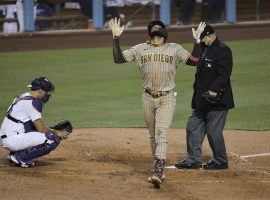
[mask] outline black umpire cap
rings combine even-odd
[[[200,37],[201,41],[204,37],[212,34],[215,33],[213,27],[211,25],[207,24],[205,27],[203,32],[201,33]]]
[[[50,81],[45,77],[37,77],[39,78],[35,78],[31,83],[31,84],[26,87],[32,88],[31,89],[32,91],[41,89],[45,91],[45,92],[54,91],[55,88],[52,82]]]

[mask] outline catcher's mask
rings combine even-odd
[[[155,37],[153,36],[157,36],[164,37],[165,39],[165,41],[168,37],[168,34],[165,26],[163,22],[161,21],[151,21],[148,25],[148,33],[150,38]],[[160,28],[152,30],[153,27],[157,25],[161,27]]]
[[[38,90],[40,89],[45,91],[46,92],[44,96],[43,96],[41,100],[42,100],[43,104],[44,103],[48,102],[51,97],[51,95],[55,88],[52,82],[50,81],[45,77],[39,77],[37,78],[36,78],[32,81],[30,85],[26,86],[30,88],[31,88],[32,91]]]

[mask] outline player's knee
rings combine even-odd
[[[155,132],[155,139],[156,143],[167,143],[167,132],[168,132],[166,128],[157,128]]]
[[[190,122],[188,122],[186,126],[186,132],[188,133],[192,133],[196,130],[196,126],[194,126],[194,124]]]
[[[28,159],[32,159],[44,156],[44,155],[48,154],[52,151],[55,150],[60,142],[60,139],[58,140],[59,137],[57,136],[55,140],[48,140],[44,143],[30,148],[24,150],[26,153],[28,157]]]
[[[154,136],[151,136],[149,137],[150,143],[155,143],[155,137]]]
[[[50,140],[50,141],[54,141],[54,142],[56,145],[57,147],[58,143],[59,145],[61,140],[60,137],[58,135],[50,133],[45,133],[46,138]]]

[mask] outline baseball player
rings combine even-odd
[[[3,147],[10,151],[10,153],[7,158],[9,161],[14,163],[21,167],[33,167],[35,163],[31,160],[45,155],[56,149],[61,140],[65,139],[69,136],[67,132],[55,130],[50,128],[44,124],[41,114],[43,105],[48,102],[54,89],[54,84],[44,77],[39,77],[34,79],[28,87],[32,90],[22,94],[17,97],[8,108],[6,116],[3,121],[0,131],[1,140]]]
[[[176,104],[176,99],[173,90],[175,86],[175,77],[177,66],[180,63],[191,65],[196,65],[198,52],[197,48],[194,48],[191,54],[181,46],[175,43],[167,43],[168,35],[165,25],[160,21],[153,21],[148,24],[149,41],[142,43],[122,52],[119,44],[119,40],[124,28],[120,26],[120,20],[116,19],[111,25],[113,38],[113,55],[115,63],[123,63],[131,61],[135,61],[139,68],[142,78],[142,86],[143,90],[142,101],[144,117],[149,131],[151,149],[154,162],[154,170],[152,175],[148,179],[149,182],[153,183],[155,187],[159,187],[162,181],[165,179],[164,168],[167,152],[167,137],[170,125],[171,125]],[[199,27],[193,34],[198,34],[204,30],[201,23]]]

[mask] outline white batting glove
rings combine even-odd
[[[197,43],[200,43],[201,42],[200,37],[201,33],[203,32],[206,25],[206,23],[205,22],[201,22],[196,30],[193,28],[192,29],[193,36]]]
[[[114,21],[109,23],[112,31],[113,38],[117,38],[120,37],[123,32],[124,28],[124,24],[121,28],[120,25],[120,17],[119,19],[115,18]]]

